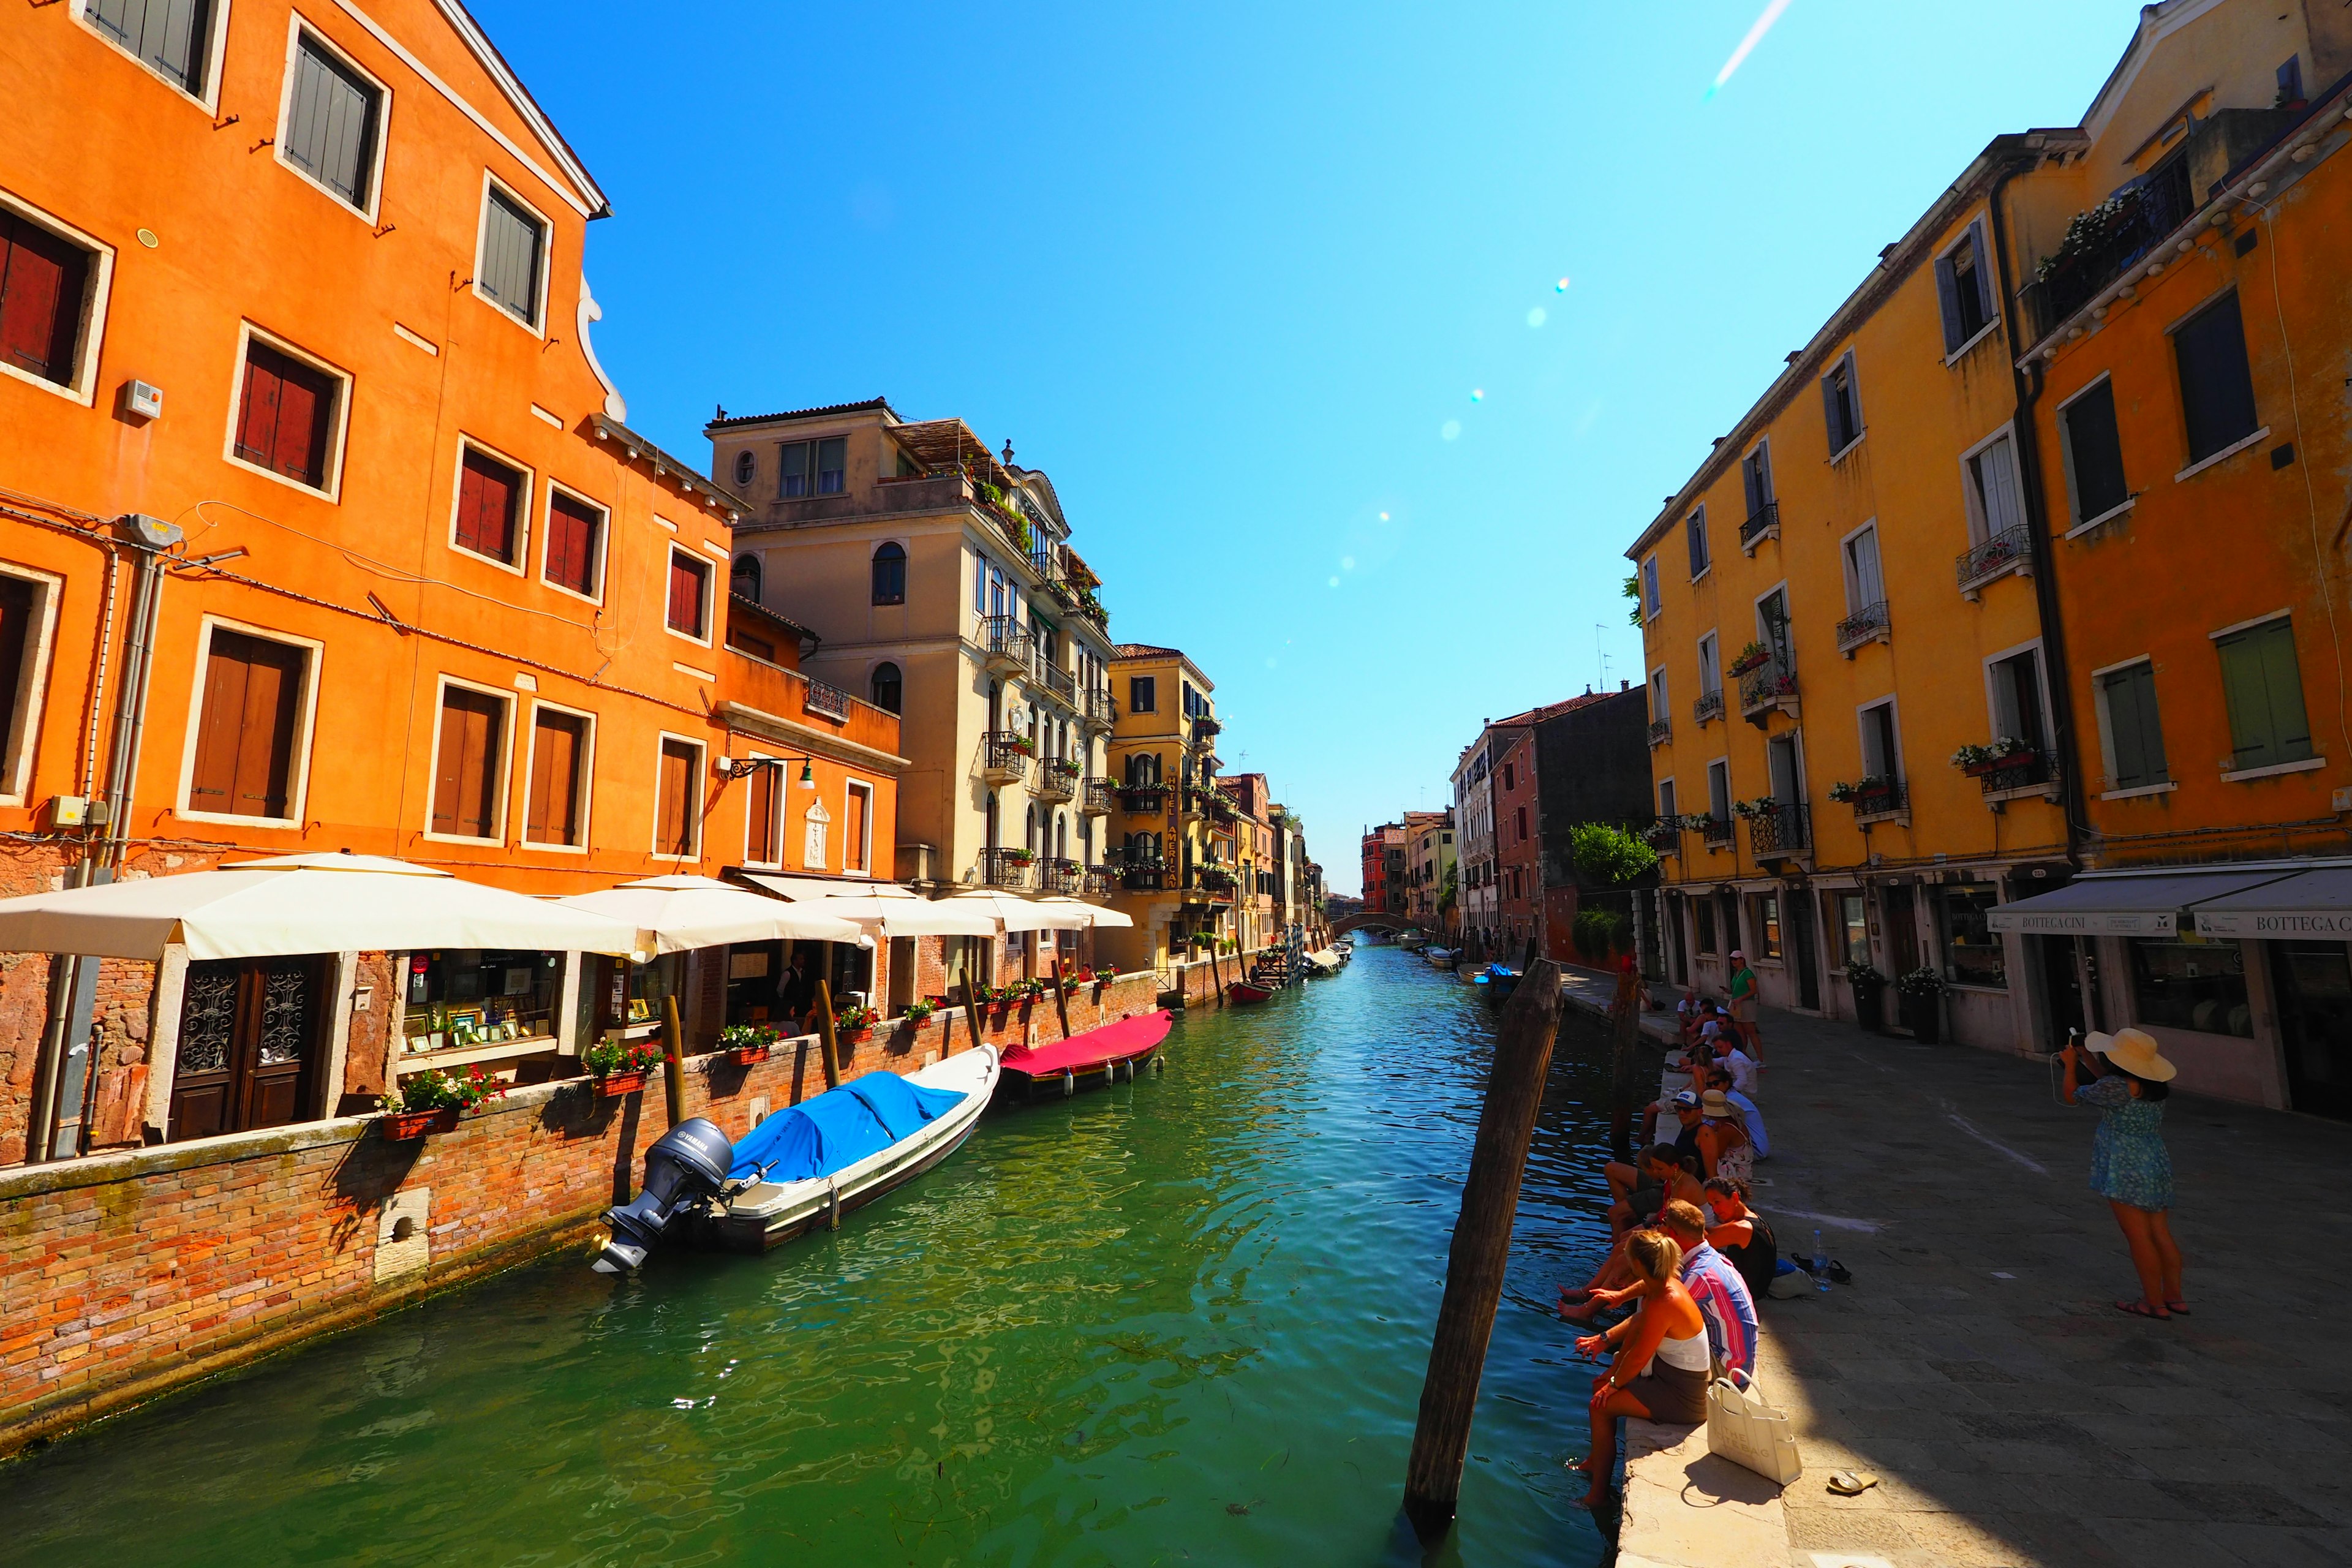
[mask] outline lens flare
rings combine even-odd
[[[1483,389],[1474,388],[1470,395],[1471,401],[1478,403],[1483,401]]]
[[[1461,433],[1462,426],[1459,421],[1449,419],[1443,424],[1440,432],[1441,439],[1449,442],[1456,440]]]
[[[1328,578],[1328,586],[1334,589],[1339,585],[1340,580],[1336,574]]]
[[[1548,321],[1548,311],[1538,305],[1529,310],[1526,318],[1527,325],[1530,328],[1541,328]]]
[[[1555,283],[1555,293],[1565,293],[1570,286],[1571,279],[1568,276],[1563,276]]]
[[[1385,522],[1391,520],[1391,514],[1384,510],[1379,513],[1379,520]]]
[[[1790,0],[1769,0],[1764,10],[1721,68],[1704,96],[1710,99],[1724,86],[1787,9]]]
[[[1351,555],[1346,555],[1341,558],[1340,564],[1342,571],[1351,571],[1355,569],[1356,563],[1356,558]]]

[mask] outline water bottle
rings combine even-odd
[[[1811,1268],[1818,1291],[1827,1293],[1831,1287],[1827,1271],[1828,1262],[1822,1244],[1821,1232],[1818,1227],[1813,1230],[1813,1243]]]

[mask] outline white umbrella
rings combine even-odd
[[[273,858],[203,871],[121,881],[0,900],[0,951],[59,952],[155,962],[176,941],[194,962],[328,952],[491,948],[630,954],[636,947],[635,927],[594,914],[457,878],[443,870],[390,858],[327,853]]]
[[[860,929],[848,919],[805,905],[794,905],[711,879],[688,874],[650,879],[555,900],[560,905],[626,923],[653,940],[646,944],[653,952],[667,952],[733,943],[788,940],[821,941],[856,943],[864,940]]]
[[[1130,917],[1118,910],[1086,903],[1062,896],[1055,895],[1036,901],[1040,904],[1075,909],[1087,916],[1087,925],[1097,929],[1133,927],[1134,922]]]
[[[987,890],[971,890],[959,893],[943,901],[948,907],[989,912],[1008,932],[1044,930],[1084,930],[1093,923],[1094,908],[1069,900],[1030,900]]]
[[[949,908],[945,902],[923,899],[894,884],[833,883],[813,879],[777,877],[758,873],[744,873],[746,879],[804,907],[816,909],[826,914],[879,927],[885,935],[895,938],[927,936],[996,936],[997,929],[992,915]]]

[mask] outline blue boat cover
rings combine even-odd
[[[965,1099],[961,1092],[917,1086],[893,1071],[870,1072],[850,1083],[772,1114],[734,1147],[730,1178],[751,1177],[765,1168],[765,1180],[786,1184],[829,1174],[900,1142]]]

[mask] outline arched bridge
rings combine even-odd
[[[1349,934],[1368,928],[1397,931],[1414,930],[1431,936],[1439,935],[1437,928],[1409,915],[1389,911],[1365,910],[1343,917],[1332,923],[1329,933],[1334,937]]]

